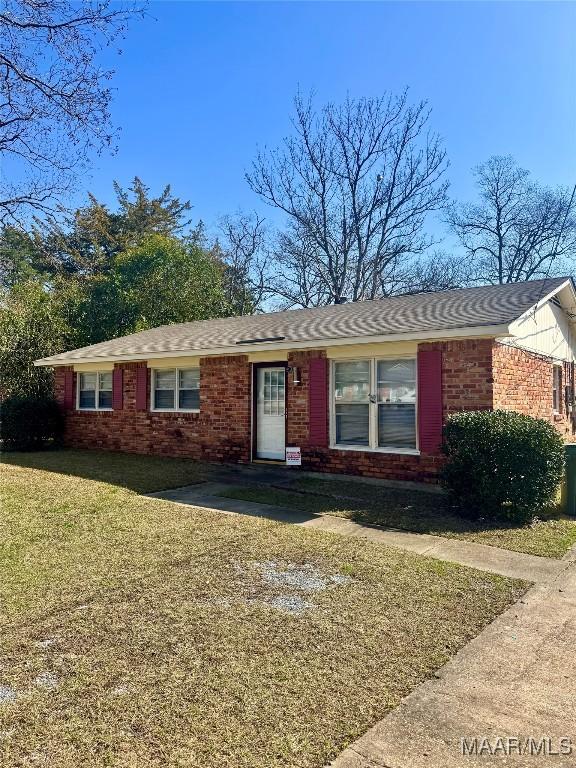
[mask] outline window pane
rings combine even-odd
[[[561,379],[561,368],[558,366],[553,366],[553,407],[555,411],[560,411],[560,401]]]
[[[81,373],[79,381],[80,392],[79,395],[79,408],[96,408],[96,389],[97,373]]]
[[[184,409],[199,409],[200,405],[200,393],[199,389],[181,389],[179,392],[179,408]]]
[[[179,387],[182,389],[198,389],[200,385],[200,370],[197,368],[194,369],[184,370],[179,370]]]
[[[98,401],[98,408],[112,408],[112,392],[108,390],[102,390],[102,388],[99,392]]]
[[[199,409],[200,405],[200,395],[199,391],[200,383],[200,368],[179,370],[179,384],[178,407],[182,409]]]
[[[395,403],[378,405],[378,447],[408,448],[415,449],[416,443],[415,406],[411,404]]]
[[[158,389],[169,389],[174,390],[176,378],[174,369],[170,369],[168,370],[155,370],[155,387],[158,391]]]
[[[80,373],[80,390],[96,390],[96,373]]]
[[[369,445],[369,404],[348,404],[336,404],[336,443],[342,445]]]
[[[174,409],[175,405],[176,369],[168,369],[166,370],[156,370],[154,376],[154,384],[155,388],[154,397],[154,407],[161,409]]]
[[[160,389],[155,390],[155,403],[154,407],[161,409],[174,409],[174,390]]]
[[[91,390],[81,390],[79,397],[79,408],[95,408],[95,390],[93,389]]]
[[[392,360],[378,361],[377,368],[377,388],[378,402],[385,403],[416,403],[416,387],[415,360],[410,360]]]
[[[352,402],[367,402],[370,392],[370,361],[347,362],[340,362],[336,363],[334,368],[335,374],[335,398],[337,401]]]
[[[99,375],[99,387],[100,391],[105,390],[112,392],[112,372],[100,372]]]

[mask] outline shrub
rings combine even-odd
[[[33,450],[41,448],[50,443],[59,443],[63,435],[64,422],[60,407],[56,401],[50,398],[12,396],[2,402],[0,408],[0,438],[4,449],[13,450]]]
[[[527,522],[553,499],[561,481],[564,467],[564,445],[560,435],[550,422],[513,412],[497,410],[489,411],[457,413],[449,418],[446,426],[443,450],[448,459],[443,472],[443,481],[464,514],[475,518],[504,519],[519,523]]]

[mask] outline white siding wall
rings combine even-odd
[[[561,360],[572,361],[576,360],[576,326],[565,311],[554,303],[549,301],[534,312],[513,324],[514,344],[519,347],[538,352]]]

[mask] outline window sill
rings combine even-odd
[[[360,452],[375,453],[394,454],[403,455],[420,456],[421,452],[417,449],[385,447],[380,447],[372,448],[368,446],[354,446],[333,444],[329,446],[330,450],[351,451]]]
[[[200,409],[150,409],[150,413],[161,414],[191,414],[200,413]]]
[[[75,409],[79,412],[111,412],[115,409],[111,408],[84,408],[78,407]]]

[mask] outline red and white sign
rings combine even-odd
[[[290,466],[301,466],[301,447],[286,447],[286,464]]]

